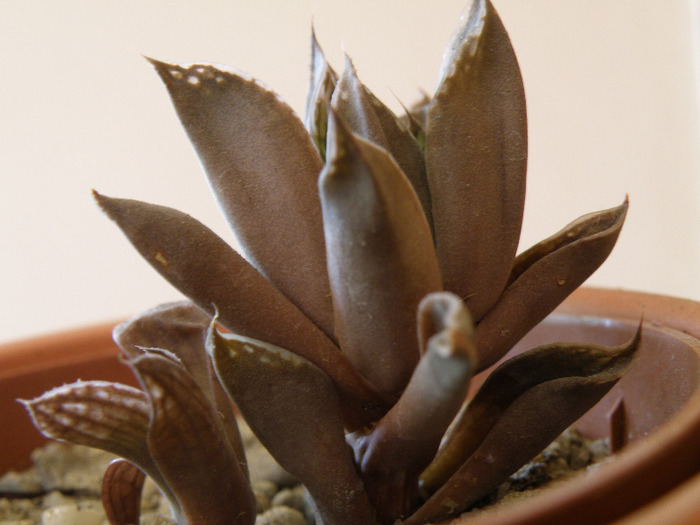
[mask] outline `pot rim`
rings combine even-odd
[[[118,350],[112,339],[112,329],[122,321],[118,320],[50,333],[0,344],[0,359],[2,363],[0,370],[0,380],[16,375],[36,373],[59,366],[75,364],[92,361],[96,358],[118,355]],[[77,340],[81,341],[81,345],[75,345]]]
[[[547,489],[546,496],[540,495],[487,511],[481,514],[464,518],[457,517],[441,523],[454,525],[467,524],[511,525],[542,522],[544,516],[585,501],[595,503],[633,473],[637,476],[651,475],[667,460],[673,461],[673,451],[685,446],[697,446],[691,437],[700,435],[700,388],[691,396],[682,408],[664,424],[647,436],[628,445],[616,455],[616,460],[602,466],[590,475],[582,475]],[[661,295],[617,289],[583,287],[574,292],[550,315],[562,318],[568,317],[610,319],[637,324],[643,311],[646,325],[700,345],[700,302]],[[77,364],[120,355],[111,337],[114,321],[8,343],[0,344],[0,379],[17,374],[38,373],[63,364]],[[675,479],[673,484],[678,485],[700,469],[700,465],[692,464],[693,471],[685,474],[683,479]],[[87,343],[78,348],[74,342],[80,337]],[[667,487],[653,497],[657,498],[674,487]],[[625,508],[625,514],[635,509]]]
[[[545,494],[540,494],[485,511],[474,516],[458,517],[442,522],[441,525],[496,525],[513,525],[529,523],[538,523],[551,513],[585,501],[595,504],[620,485],[621,481],[632,477],[650,475],[666,461],[673,461],[673,451],[681,447],[698,445],[689,437],[700,436],[700,388],[697,389],[680,410],[647,436],[631,443],[615,454],[615,459],[592,472],[579,474],[547,489]],[[687,299],[648,293],[608,288],[582,287],[575,291],[551,314],[549,318],[563,318],[567,317],[609,319],[637,324],[643,313],[645,326],[649,326],[686,341],[700,350],[700,303]],[[656,496],[657,498],[669,491],[671,487]],[[700,465],[695,465],[694,472],[698,471]],[[626,514],[635,509],[626,509]]]

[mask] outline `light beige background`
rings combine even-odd
[[[137,256],[113,224],[100,214],[89,195],[93,187],[109,195],[131,197],[179,207],[227,236],[195,158],[158,78],[140,54],[181,62],[204,60],[233,65],[254,75],[277,90],[299,113],[305,98],[311,17],[322,45],[336,69],[342,68],[342,50],[349,52],[365,84],[398,111],[397,98],[411,103],[422,89],[432,92],[442,52],[466,0],[322,0],[152,1],[0,0],[0,341],[124,316],[179,296]],[[618,248],[589,284],[651,291],[700,299],[700,155],[698,123],[699,0],[640,1],[636,0],[494,0],[514,43],[522,67],[529,104],[530,138],[529,186],[522,246],[526,247],[585,212],[617,205],[629,192],[631,208]]]

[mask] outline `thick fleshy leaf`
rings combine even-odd
[[[390,152],[410,182],[418,197],[429,224],[432,228],[431,200],[429,191],[423,147],[420,142],[421,136],[415,137],[409,127],[404,126],[400,120],[384,103],[365,87],[365,89],[384,132],[387,142],[385,149]]]
[[[329,375],[346,399],[355,399],[357,407],[365,404],[381,406],[385,404],[362,377],[353,369],[347,359],[324,333],[238,254],[213,232],[191,217],[174,209],[131,200],[110,198],[95,193],[97,201],[106,213],[114,220],[145,259],[172,284],[202,309],[213,315],[215,304],[218,309],[220,322],[233,332],[283,346],[309,360]],[[360,422],[366,423],[361,408],[356,415]]]
[[[36,427],[45,435],[50,438],[100,449],[123,457],[136,465],[153,479],[170,502],[174,501],[173,496],[150,455],[147,444],[147,436],[149,420],[149,410],[147,398],[143,392],[130,386],[102,381],[80,381],[53,389],[30,401],[22,401],[29,412]]]
[[[32,400],[22,402],[30,414],[36,427],[48,437],[104,450],[126,458],[146,468],[150,462],[145,442],[148,423],[148,405],[144,393],[137,389],[126,385],[102,381],[80,381],[55,388]]]
[[[141,508],[141,500],[142,490],[145,480],[145,474],[131,463],[123,459],[118,459],[111,462],[104,474],[101,490],[101,499],[105,513],[111,525],[133,525],[139,523]]]
[[[331,381],[326,374],[306,360],[281,348],[259,341],[231,334],[221,334],[212,325],[208,344],[219,378],[252,430],[283,468],[301,480],[311,495],[326,525],[375,524],[374,513],[354,466],[350,450],[346,444],[339,400]]]
[[[384,149],[389,152],[410,182],[418,197],[429,224],[431,224],[430,199],[423,153],[420,146],[410,131],[402,125],[392,111],[365,86],[361,83],[350,59],[346,56],[345,68],[333,96],[333,107],[354,134]]]
[[[217,417],[215,408],[183,368],[161,356],[147,354],[132,361],[131,365],[136,372],[150,401],[150,421],[147,438],[150,454],[179,503],[181,515],[176,515],[178,524],[229,523],[237,525],[252,525],[255,521],[255,498],[246,476],[239,465],[239,461]]]
[[[336,113],[346,124],[349,129],[358,136],[387,150],[387,139],[368,95],[365,87],[360,81],[350,58],[346,54],[344,69],[332,97],[332,106]]]
[[[519,68],[507,33],[489,0],[472,0],[446,54],[440,83],[430,105],[426,135],[426,161],[437,251],[445,289],[464,298],[475,322],[479,321],[495,302],[505,286],[513,263],[519,239],[524,205],[527,147],[527,130],[524,91]]]
[[[484,369],[497,361],[528,332],[577,288],[604,262],[614,247],[625,219],[629,203],[625,200],[620,206],[586,215],[571,223],[559,232],[519,255],[514,266],[510,283],[495,306],[476,327],[475,337],[480,359],[480,368]]]
[[[357,463],[369,494],[380,514],[382,523],[391,523],[413,511],[418,500],[417,480],[420,473],[432,461],[444,434],[462,404],[467,393],[470,378],[475,366],[476,353],[472,340],[473,328],[469,314],[460,299],[452,294],[445,292],[427,295],[419,307],[419,323],[425,351],[406,389],[395,406],[369,432],[352,435],[349,441],[353,446]]]
[[[319,180],[327,248],[328,269],[334,301],[336,333],[341,347],[356,369],[381,391],[390,394],[399,394],[408,382],[419,356],[415,325],[415,313],[422,298],[427,294],[441,289],[440,275],[429,227],[415,193],[399,167],[386,151],[352,134],[343,122],[334,113],[330,121],[328,160]]]
[[[328,115],[328,109],[338,78],[337,74],[327,61],[312,28],[311,43],[311,59],[310,77],[306,103],[304,123],[316,146],[322,159],[325,160],[326,152],[326,142]]]
[[[134,359],[143,354],[142,348],[155,348],[167,350],[175,354],[202,390],[211,398],[211,383],[208,370],[208,357],[204,348],[206,330],[210,322],[209,316],[189,301],[181,301],[160,305],[139,314],[116,326],[113,331],[113,338],[128,357]]]
[[[202,391],[217,408],[219,419],[237,455],[241,460],[241,466],[247,474],[247,468],[244,457],[244,449],[232,406],[216,378],[204,345],[207,331],[210,323],[210,317],[188,300],[160,305],[137,315],[113,329],[113,337],[125,354],[133,359],[143,354],[141,348],[156,348],[168,350],[174,354],[199,386]]]
[[[331,304],[328,283],[324,277],[326,264],[320,206],[315,183],[322,166],[321,159],[308,133],[292,109],[259,82],[241,74],[202,64],[187,67],[150,60],[166,85],[182,123],[203,164],[213,191],[247,259],[329,336],[333,333]]]
[[[634,337],[624,345],[612,348],[575,343],[546,345],[517,356],[497,368],[459,415],[444,445],[431,465],[421,476],[422,489],[428,493],[436,491],[407,523],[416,524],[440,519],[464,509],[486,495],[539,452],[601,399],[629,369],[639,348],[642,328],[641,323]]]

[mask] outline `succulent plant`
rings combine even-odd
[[[51,437],[108,449],[127,459],[109,467],[103,488],[105,505],[114,525],[138,520],[137,496],[145,473],[155,480],[169,502],[177,523],[253,523],[255,506],[231,401],[279,463],[305,485],[326,525],[403,523],[415,525],[451,517],[485,496],[596,403],[630,367],[640,341],[640,331],[621,347],[607,348],[584,343],[560,343],[536,348],[499,364],[474,396],[467,395],[471,376],[492,366],[589,276],[610,254],[624,222],[628,203],[582,217],[526,251],[517,254],[524,205],[527,146],[524,90],[516,57],[498,15],[488,0],[474,0],[467,8],[445,55],[436,93],[398,117],[361,83],[349,58],[340,76],[332,69],[312,35],[312,68],[306,112],[303,121],[266,86],[242,73],[206,64],[183,66],[150,60],[167,88],[243,255],[192,217],[171,208],[96,194],[95,199],[146,260],[190,300],[156,308],[116,328],[114,336],[143,389],[92,380],[63,386],[25,403],[40,430]]]

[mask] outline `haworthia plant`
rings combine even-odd
[[[490,492],[592,406],[628,371],[640,344],[641,330],[626,344],[613,348],[567,343],[538,347],[499,365],[472,398],[467,400],[470,377],[494,364],[608,258],[623,225],[628,204],[586,215],[537,245],[516,255],[524,206],[527,147],[525,99],[521,76],[511,43],[489,0],[472,0],[447,48],[436,92],[399,118],[361,82],[349,57],[341,74],[335,72],[312,36],[312,66],[306,112],[302,121],[278,96],[247,75],[207,64],[184,66],[150,60],[166,86],[183,125],[201,159],[212,190],[240,246],[242,254],[194,218],[171,208],[94,193],[97,202],[150,264],[190,300],[153,309],[116,328],[115,337],[143,388],[93,381],[65,385],[25,403],[39,429],[48,436],[110,450],[124,458],[108,468],[102,498],[113,525],[133,523],[145,472],[162,489],[178,524],[253,524],[255,505],[232,403],[280,464],[306,486],[325,525],[422,524],[456,515]]]

